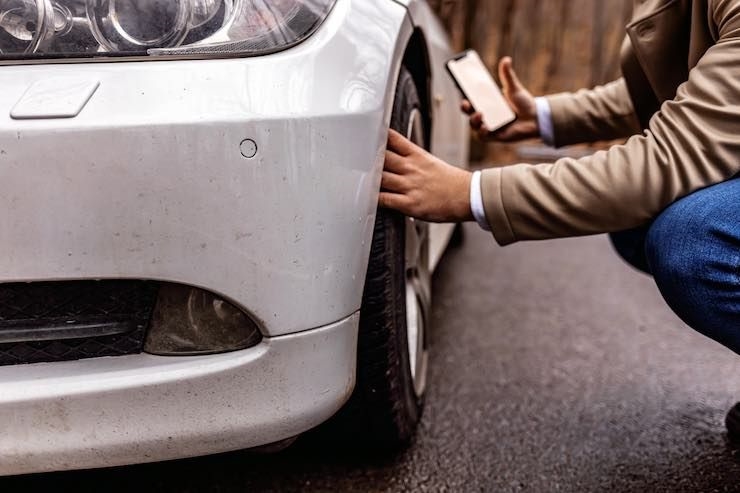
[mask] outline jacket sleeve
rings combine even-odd
[[[573,144],[601,140],[610,140],[627,137],[639,133],[641,129],[624,79],[620,78],[616,81],[590,90],[582,90],[575,93],[562,93],[547,97],[552,113],[554,132],[554,143],[556,147]]]
[[[704,187],[727,180],[740,172],[740,79],[736,76],[740,71],[740,0],[709,1],[719,40],[704,55],[677,92],[675,99],[664,103],[650,121],[649,128],[643,135],[633,136],[624,144],[579,160],[566,158],[550,164],[534,165],[523,164],[484,171],[481,185],[486,215],[496,239],[501,245],[517,241],[582,235],[617,231],[639,226],[648,222],[674,201]]]

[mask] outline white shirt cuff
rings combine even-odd
[[[486,231],[491,231],[490,227],[487,220],[483,203],[481,188],[481,171],[475,171],[472,176],[470,190],[470,196],[471,210],[474,217],[479,226]]]
[[[538,125],[539,127],[540,135],[545,144],[553,147],[555,142],[554,135],[554,128],[550,104],[545,97],[537,97],[535,99]]]

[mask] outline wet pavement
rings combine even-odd
[[[727,444],[722,423],[725,411],[740,397],[740,357],[688,329],[665,307],[650,278],[630,270],[612,253],[605,237],[537,243],[498,248],[488,235],[468,225],[464,245],[449,252],[436,275],[433,344],[427,406],[415,444],[397,457],[381,460],[329,451],[319,437],[310,437],[277,455],[259,455],[245,452],[167,463],[104,470],[1,479],[0,491],[177,491],[181,492],[336,491],[537,491],[740,491],[740,451]]]

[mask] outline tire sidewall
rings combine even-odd
[[[416,363],[410,361],[407,329],[406,296],[406,277],[404,257],[405,253],[405,230],[406,224],[405,217],[401,214],[380,209],[379,215],[388,215],[393,216],[392,220],[386,222],[386,227],[396,230],[392,233],[401,239],[397,243],[398,249],[393,256],[400,261],[400,277],[397,281],[403,292],[402,297],[402,310],[398,310],[400,316],[396,323],[396,346],[399,351],[399,366],[398,370],[402,380],[402,391],[404,399],[404,407],[409,423],[415,425],[420,418],[424,400],[424,394],[417,396],[414,387],[414,382],[411,371],[411,365]],[[416,86],[410,73],[402,67],[398,81],[391,119],[391,128],[405,135],[409,127],[412,114],[415,110],[422,110],[421,104]]]

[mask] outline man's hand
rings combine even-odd
[[[379,202],[382,207],[398,210],[405,215],[431,222],[460,222],[473,220],[470,203],[470,191],[471,173],[448,164],[427,152],[410,141],[394,130],[390,129]]]
[[[512,58],[504,57],[499,64],[499,76],[503,86],[503,93],[511,108],[517,116],[517,120],[493,133],[486,127],[481,114],[474,111],[469,101],[463,100],[461,107],[462,111],[469,115],[471,128],[482,141],[491,140],[503,142],[511,142],[540,136],[537,120],[537,113],[535,99],[519,80],[512,66]]]

